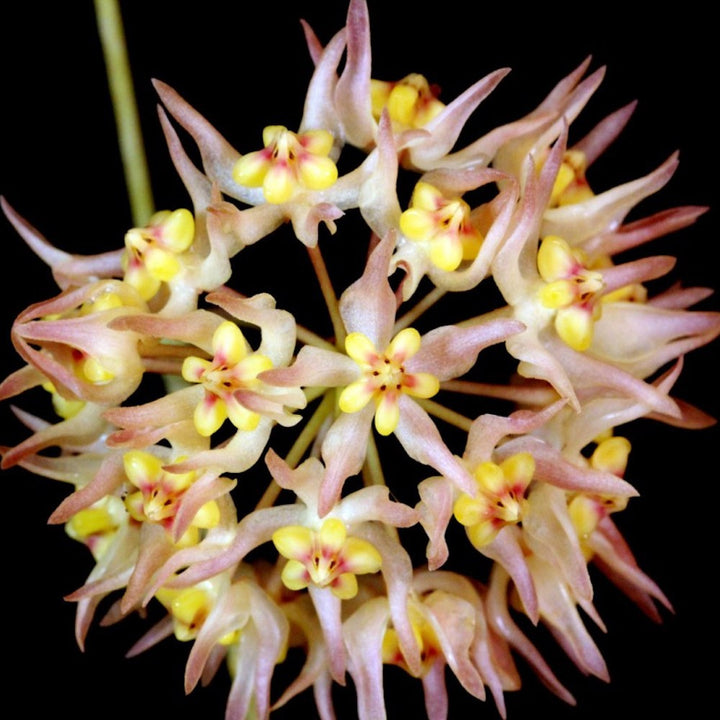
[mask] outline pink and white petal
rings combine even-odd
[[[394,233],[390,233],[376,245],[369,257],[362,276],[345,290],[340,299],[339,304],[340,313],[348,333],[360,332],[367,336],[378,349],[385,348],[391,340],[397,304],[396,299],[387,278],[390,265],[390,259],[395,243]]]
[[[374,404],[370,404],[356,413],[342,413],[330,426],[321,445],[321,453],[326,469],[320,488],[318,503],[318,513],[322,518],[334,507],[339,500],[345,480],[359,472],[365,460],[367,449],[367,442],[371,429],[371,424],[374,412]]]
[[[499,565],[495,565],[491,573],[490,585],[486,603],[488,620],[493,629],[505,639],[532,667],[548,688],[556,695],[570,705],[575,705],[576,701],[567,689],[561,684],[540,653],[527,638],[513,620],[508,607],[508,587],[510,578],[507,572]]]
[[[373,143],[375,135],[375,125],[372,115],[370,86],[371,58],[370,30],[368,9],[365,0],[351,0],[349,4],[345,29],[347,41],[347,49],[344,69],[337,82],[335,93],[335,107],[342,124],[346,141],[364,150]]]
[[[358,703],[358,716],[360,720],[383,720],[387,717],[384,698],[383,680],[382,644],[390,619],[390,613],[386,597],[377,597],[364,602],[343,624],[343,632],[348,660],[348,669],[356,688]]]
[[[382,557],[381,570],[386,587],[392,623],[397,635],[403,656],[412,674],[418,677],[422,668],[420,652],[408,611],[408,600],[412,592],[413,569],[411,560],[403,546],[389,535],[381,525],[367,523],[356,529],[356,534],[369,542],[375,547]]]
[[[449,702],[445,677],[445,664],[442,659],[437,659],[422,677],[425,705],[426,712],[429,720],[445,720],[448,718],[449,706]]]
[[[379,237],[384,237],[398,226],[401,209],[397,194],[398,154],[388,112],[384,110],[379,121],[376,147],[370,154],[366,162],[372,163],[368,175],[361,185],[358,201],[359,208],[363,218],[372,231]]]
[[[420,518],[420,522],[428,537],[428,543],[426,548],[429,570],[436,570],[445,563],[449,555],[449,550],[445,537],[446,530],[453,516],[453,509],[455,494],[454,486],[448,479],[441,476],[436,476],[422,481],[418,486],[420,501],[416,506]]]
[[[494,539],[482,548],[482,554],[498,563],[512,579],[525,612],[534,624],[538,622],[540,615],[539,601],[534,582],[521,544],[520,531],[516,525],[508,525],[501,529]]]
[[[210,179],[218,184],[222,191],[251,205],[256,205],[263,202],[262,190],[258,188],[244,188],[235,183],[232,176],[232,168],[240,155],[201,114],[193,108],[172,88],[159,80],[154,80],[153,84],[164,105],[177,122],[191,135],[197,144],[201,154],[204,169]]]
[[[336,148],[330,156],[336,159],[342,145],[346,140],[344,130],[335,108],[334,97],[337,84],[337,70],[346,45],[346,33],[344,29],[335,34],[324,48],[321,47],[319,41],[307,24],[303,23],[305,34],[315,65],[315,69],[308,85],[299,132],[321,128],[328,130],[335,137]]]
[[[593,586],[588,572],[586,560],[580,547],[577,532],[570,519],[567,508],[567,498],[564,490],[542,483],[535,483],[528,496],[528,511],[523,513],[522,523],[525,540],[531,552],[537,555],[560,572],[577,599],[591,602],[593,595]]]
[[[510,71],[507,67],[495,71],[480,79],[451,102],[435,117],[422,127],[430,134],[425,142],[414,143],[407,153],[409,163],[417,169],[426,170],[444,166],[443,159],[453,148],[467,120],[472,113]],[[480,161],[487,161],[487,158],[479,158]]]
[[[619,225],[634,206],[647,197],[660,189],[668,182],[678,166],[678,156],[675,152],[661,166],[651,173],[641,178],[615,187],[584,201],[546,210],[544,214],[541,235],[556,235],[562,237],[572,246],[580,244],[585,240]]]
[[[475,495],[476,485],[472,477],[459,460],[449,449],[429,415],[412,399],[404,395],[400,397],[400,417],[395,434],[402,446],[411,458],[433,468],[451,481],[461,491],[471,495]]]
[[[427,610],[431,624],[440,644],[444,658],[465,690],[478,699],[485,700],[486,695],[483,680],[472,661],[470,651],[476,633],[476,610],[470,602],[442,590],[437,590],[429,595],[423,604]]]
[[[341,387],[353,382],[359,375],[358,365],[343,353],[307,345],[301,348],[294,363],[288,367],[275,368],[262,373],[259,377],[262,381],[271,385],[290,387]]]
[[[397,527],[410,527],[418,522],[418,513],[412,508],[397,501],[391,501],[389,487],[372,486],[362,488],[344,497],[338,505],[334,516],[339,517],[351,529],[353,525],[373,521],[377,521]]]
[[[341,607],[343,602],[334,595],[329,587],[322,588],[310,583],[308,591],[315,607],[327,648],[330,673],[334,680],[341,685],[345,685],[346,659],[346,651],[343,639]]]
[[[87,484],[79,488],[73,493],[65,498],[50,516],[47,523],[52,524],[65,523],[74,515],[81,510],[88,507],[106,496],[114,493],[127,479],[123,466],[122,453],[116,452],[108,455],[99,465]],[[74,458],[77,471],[79,458]]]
[[[422,337],[422,344],[416,355],[409,360],[406,367],[409,372],[428,372],[434,375],[441,381],[457,378],[468,372],[474,365],[481,350],[489,346],[502,342],[524,330],[526,326],[515,320],[498,319],[463,327],[447,326],[434,329]]]

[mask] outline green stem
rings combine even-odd
[[[335,392],[330,389],[326,394],[296,439],[285,459],[286,463],[293,468],[298,464],[307,450],[315,439],[326,417],[332,412],[335,401]],[[279,495],[282,489],[273,479],[255,508],[258,509],[271,507]]]
[[[334,351],[337,351],[337,347],[331,343],[310,330],[302,326],[296,325],[296,336],[299,341],[305,344]]]
[[[320,252],[319,247],[308,247],[308,253],[318,280],[322,294],[329,312],[335,337],[335,343],[338,348],[344,349],[345,333],[345,327],[339,312],[338,302],[327,268]]]
[[[395,333],[411,325],[419,317],[430,308],[446,294],[446,290],[437,287],[432,290],[401,317],[396,322],[394,328]]]
[[[367,452],[365,462],[362,470],[364,483],[367,485],[374,485],[385,486],[386,484],[375,439],[371,432],[368,441]]]
[[[467,432],[469,431],[473,421],[469,418],[438,403],[429,399],[415,398],[415,401],[419,403],[428,413],[442,420]]]
[[[117,0],[95,0],[95,11],[115,117],[119,145],[128,193],[133,223],[140,227],[146,225],[154,211],[154,205],[132,79],[128,58],[122,19]]]

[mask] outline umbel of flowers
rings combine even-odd
[[[50,519],[87,546],[95,563],[84,584],[67,598],[77,604],[76,637],[81,647],[101,602],[108,624],[153,605],[165,614],[129,651],[138,654],[171,635],[189,644],[185,687],[188,692],[227,661],[232,678],[226,718],[264,717],[312,687],[320,718],[333,719],[332,686],[353,679],[359,718],[384,718],[383,667],[396,664],[420,682],[431,720],[448,716],[447,673],[480,701],[489,694],[504,718],[504,693],[522,685],[514,659],[521,656],[561,699],[575,702],[518,623],[519,615],[546,626],[581,672],[608,679],[607,668],[578,610],[601,627],[588,568],[594,562],[653,619],[671,603],[638,565],[612,519],[637,493],[625,473],[631,448],[620,427],[642,417],[687,428],[705,427],[712,419],[671,395],[685,356],[720,333],[719,314],[689,309],[711,291],[677,286],[652,296],[646,284],[669,273],[674,258],[656,255],[623,262],[622,253],[692,224],[705,208],[679,207],[627,222],[630,211],[669,181],[678,163],[674,155],[648,175],[609,189],[591,189],[585,172],[622,130],[634,105],[616,109],[583,138],[571,140],[571,125],[603,79],[586,61],[557,84],[534,111],[457,148],[466,119],[502,81],[504,69],[484,77],[446,105],[420,74],[385,82],[372,76],[369,25],[365,0],[350,0],[346,26],[325,44],[303,25],[314,66],[299,127],[290,129],[269,117],[262,138],[237,138],[239,151],[171,87],[155,81],[169,153],[189,196],[187,207],[162,211],[125,235],[124,247],[84,257],[58,250],[3,200],[4,213],[26,242],[50,267],[59,292],[26,308],[12,325],[12,342],[23,364],[0,384],[0,398],[43,393],[44,415],[13,409],[30,434],[14,447],[2,447],[2,462],[73,486]],[[298,323],[295,306],[280,307],[270,292],[247,294],[233,282],[233,267],[255,243],[273,244],[284,224],[304,247],[329,315],[332,336]],[[340,288],[320,249],[337,242],[361,244],[366,258]],[[484,382],[477,357],[490,345],[505,346],[507,384]],[[302,652],[307,660],[280,694],[271,694],[272,675],[291,650]],[[447,299],[463,295],[464,315],[451,303],[441,325],[427,320]],[[487,307],[479,288],[495,283],[502,302]],[[450,557],[475,554],[468,571],[450,570]],[[361,160],[341,173],[338,162],[349,145]],[[178,129],[199,149],[201,168],[186,153]],[[484,396],[505,401],[506,414],[487,413]],[[342,234],[354,214],[368,232]],[[448,540],[451,525],[464,530],[463,543]]]

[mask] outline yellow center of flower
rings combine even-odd
[[[601,520],[611,513],[623,510],[627,506],[628,498],[608,495],[577,493],[570,501],[568,505],[568,512],[579,539],[581,548],[585,556],[589,561],[593,554],[587,542]],[[614,474],[620,477],[624,475],[631,447],[630,442],[624,437],[611,436],[599,442],[590,458],[590,465],[595,469]]]
[[[434,375],[427,373],[411,373],[406,371],[405,362],[419,351],[421,340],[419,333],[413,328],[406,328],[398,333],[390,343],[384,353],[379,353],[370,339],[358,332],[348,334],[345,344],[346,352],[360,366],[361,378],[344,388],[339,398],[339,406],[342,411],[349,413],[362,410],[372,398],[376,405],[375,426],[380,435],[388,435],[394,431],[399,421],[399,397],[404,393],[417,397],[430,398],[439,391],[439,381]]]
[[[192,213],[184,208],[173,211],[162,211],[154,214],[147,227],[130,229],[125,236],[125,252],[123,256],[124,280],[135,288],[144,300],[148,300],[155,296],[163,282],[168,282],[177,275],[182,267],[178,256],[187,250],[193,242],[195,234],[195,225]]]
[[[194,586],[182,589],[160,588],[154,595],[172,616],[174,633],[176,638],[181,641],[186,641],[194,639],[213,608],[216,600],[215,588],[208,582],[203,582]],[[237,630],[229,633],[219,639],[219,643],[225,645],[234,643],[238,638],[241,631]]]
[[[586,179],[585,174],[587,163],[585,153],[579,150],[567,150],[564,155],[555,180],[548,207],[555,207],[573,204],[587,200],[595,196]]]
[[[64,419],[68,419],[76,415],[86,405],[85,401],[68,399],[59,394],[53,383],[49,380],[41,384],[42,388],[51,394],[51,401],[54,409],[58,416]]]
[[[442,653],[439,641],[431,625],[416,607],[410,604],[408,613],[414,637],[420,652],[421,668],[417,677],[422,677],[427,674],[434,662]],[[382,645],[382,655],[383,663],[395,665],[402,668],[410,674],[415,676],[408,666],[400,645],[397,633],[393,627],[389,627],[384,634]]]
[[[197,478],[197,473],[193,471],[185,473],[171,473],[164,470],[162,460],[147,452],[138,450],[131,450],[122,457],[127,478],[139,491],[128,494],[125,499],[125,504],[131,517],[140,522],[158,523],[167,529],[171,526],[176,514],[179,502],[185,492]],[[199,540],[198,529],[208,529],[217,525],[220,518],[219,509],[216,502],[212,500],[204,504],[195,515],[188,530],[179,541],[180,546],[194,545]]]
[[[266,202],[277,204],[289,201],[298,189],[313,190],[325,190],[337,181],[338,172],[333,160],[328,156],[333,146],[333,136],[328,130],[312,130],[299,134],[289,131],[285,126],[266,126],[263,132],[264,149],[246,154],[237,161],[233,169],[233,179],[240,185],[248,187],[262,187]]]
[[[334,594],[341,599],[352,599],[358,592],[357,574],[377,573],[381,566],[381,556],[374,546],[365,540],[347,535],[347,530],[343,522],[336,518],[326,518],[318,532],[303,526],[287,526],[279,529],[273,533],[272,540],[279,553],[288,560],[282,571],[282,582],[291,590],[301,590],[313,584],[319,587],[329,587]]]
[[[100,560],[110,545],[117,531],[127,520],[127,515],[122,500],[117,497],[109,495],[90,506],[75,513],[65,525],[65,530],[68,536],[86,545],[90,550],[96,560]]]
[[[556,330],[563,341],[575,350],[586,351],[592,342],[594,322],[600,317],[601,305],[598,301],[599,293],[604,286],[601,272],[587,269],[581,252],[575,248],[571,248],[565,240],[556,236],[547,236],[542,241],[538,250],[537,263],[540,275],[545,282],[539,293],[540,302],[547,308],[556,310],[554,322]]]
[[[438,88],[429,84],[425,77],[417,73],[413,73],[396,82],[389,82],[371,79],[371,95],[372,113],[376,120],[380,119],[383,109],[387,107],[390,118],[396,131],[414,128],[419,128],[427,124],[443,110],[445,105],[437,99]]]
[[[481,463],[474,472],[477,490],[475,498],[464,493],[456,500],[454,507],[454,517],[465,527],[468,537],[474,546],[479,549],[491,542],[504,526],[520,522],[527,505],[525,494],[534,474],[535,464],[533,456],[526,452],[513,455],[499,464],[489,461]]]
[[[257,378],[258,374],[273,367],[271,360],[260,353],[251,352],[248,344],[240,329],[232,321],[225,321],[214,332],[212,343],[214,356],[212,361],[192,356],[184,359],[181,376],[188,382],[202,383],[206,391],[203,400],[197,405],[194,415],[195,427],[202,436],[211,436],[228,418],[238,430],[254,430],[260,419],[261,415],[243,406],[240,393],[259,389],[263,385]]]
[[[471,222],[469,205],[460,198],[446,198],[436,187],[424,182],[418,182],[414,189],[409,208],[400,217],[400,229],[406,237],[420,244],[426,251],[432,263],[442,270],[451,271],[455,270],[463,260],[470,260],[476,257],[482,243],[482,236]]]
[[[98,358],[76,348],[72,348],[71,359],[74,374],[82,380],[97,385],[107,384],[115,378],[115,373],[103,362]],[[110,290],[104,290],[96,296],[86,301],[73,313],[81,317],[113,310],[127,305],[121,296]],[[79,407],[70,404],[60,403],[56,405],[58,412],[72,412]],[[53,403],[57,393],[48,387],[53,395]]]

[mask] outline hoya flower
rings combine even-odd
[[[377,141],[378,120],[386,110],[391,121],[404,166],[422,171],[446,167],[466,167],[479,164],[488,164],[499,147],[511,138],[525,134],[545,119],[528,118],[500,127],[461,150],[452,152],[469,116],[496,87],[507,73],[507,69],[498,70],[479,80],[447,105],[438,99],[437,90],[420,74],[412,73],[403,78],[389,82],[371,78],[372,68],[369,15],[366,0],[353,0],[349,3],[345,33],[337,33],[323,49],[310,29],[306,28],[310,50],[316,65],[316,70],[306,98],[304,119],[322,117],[348,143],[369,151]],[[346,60],[339,77],[336,72],[346,45]]]
[[[503,692],[507,669],[499,659],[503,654],[500,644],[489,630],[485,613],[484,600],[478,589],[465,578],[455,573],[418,570],[414,574],[411,592],[407,598],[408,612],[414,637],[420,651],[420,665],[409,665],[393,623],[389,606],[385,598],[375,597],[362,604],[343,624],[350,657],[349,669],[358,689],[358,710],[360,718],[387,718],[383,694],[383,665],[396,665],[421,681],[424,691],[427,716],[432,719],[448,717],[448,698],[445,678],[446,668],[450,668],[465,690],[478,699],[486,700],[485,683],[489,686],[500,711],[504,712]]]
[[[111,329],[110,325],[115,318],[143,312],[145,305],[134,289],[125,283],[113,280],[104,280],[68,290],[47,301],[35,304],[19,315],[13,326],[13,340],[18,353],[52,383],[53,388],[65,398],[109,404],[123,401],[139,386],[145,368],[138,350],[138,335],[131,332],[121,332]]]
[[[283,569],[282,580],[291,591],[305,589],[311,584],[321,587],[329,587],[333,594],[341,600],[350,599],[357,595],[358,589],[356,575],[377,572],[383,563],[380,554],[369,542],[356,537],[349,537],[344,522],[335,518],[325,518],[318,531],[302,526],[284,526],[273,533],[273,543],[280,554],[288,560]]]
[[[432,397],[439,382],[463,375],[473,366],[480,350],[519,331],[519,324],[500,320],[462,329],[450,326],[438,328],[422,336],[409,328],[393,337],[396,301],[386,276],[394,240],[391,234],[373,250],[362,276],[345,291],[340,300],[340,313],[347,331],[346,354],[309,346],[301,349],[294,364],[286,370],[271,371],[263,376],[278,384],[343,388],[339,400],[341,413],[327,431],[322,442],[321,453],[327,468],[321,493],[320,512],[324,516],[339,498],[345,480],[360,471],[366,455],[368,439],[373,421],[381,434],[394,434],[410,457],[445,473],[457,486],[474,493],[473,480],[444,443],[436,426],[427,413],[413,398],[413,392],[422,397]]]
[[[143,300],[150,300],[158,291],[162,282],[167,282],[177,275],[181,267],[178,256],[189,248],[193,241],[195,233],[194,217],[186,208],[173,211],[165,211],[155,214],[145,228],[133,228],[126,233],[125,240],[126,249],[122,259],[125,272],[124,280],[137,289]]]
[[[471,425],[462,461],[475,478],[472,492],[459,490],[447,477],[438,476],[425,479],[419,486],[420,501],[416,507],[428,536],[427,556],[431,570],[445,564],[450,552],[445,537],[446,530],[453,517],[465,527],[467,535],[476,550],[503,566],[512,577],[528,617],[536,618],[538,609],[534,585],[525,558],[525,549],[530,546],[562,570],[582,595],[589,592],[590,585],[579,543],[567,512],[564,492],[576,490],[625,498],[638,494],[631,485],[605,469],[591,468],[573,463],[563,457],[559,451],[535,436],[565,404],[561,400],[539,412],[517,411],[506,418],[489,414],[479,416]]]
[[[371,79],[370,85],[371,93],[372,115],[378,121],[384,108],[387,107],[395,132],[407,129],[423,127],[443,110],[445,106],[442,102],[438,100],[439,88],[431,86],[425,77],[417,73],[413,73],[398,81],[390,82]]]
[[[518,453],[497,464],[491,461],[487,461],[477,466],[474,471],[474,476],[477,482],[477,491],[475,495],[461,494],[454,504],[453,513],[455,517],[466,529],[468,537],[474,546],[479,549],[491,542],[500,530],[508,524],[515,524],[521,520],[527,504],[525,493],[534,476],[535,463],[531,453]]]
[[[281,125],[269,126],[266,132],[267,148],[244,155],[235,150],[207,121],[171,88],[156,80],[155,86],[166,108],[176,121],[190,133],[200,149],[205,181],[209,187],[216,187],[223,195],[251,207],[241,210],[216,198],[211,210],[230,220],[230,226],[239,246],[256,242],[287,220],[291,221],[297,237],[308,247],[316,247],[319,223],[324,223],[334,232],[336,219],[342,216],[344,209],[356,205],[361,186],[374,176],[376,162],[370,159],[350,173],[337,179],[336,151],[328,152],[333,130],[324,127],[302,128],[295,134]],[[200,173],[188,160],[172,128],[166,122],[166,132],[174,154],[183,160],[186,175]],[[267,181],[269,199],[264,189]],[[277,158],[272,157],[276,149],[278,153]]]
[[[471,259],[476,256],[482,243],[482,237],[478,229],[474,227],[470,219],[470,206],[460,198],[445,197],[442,192],[427,182],[418,182],[414,189],[409,208],[400,215],[400,228],[404,235],[413,241],[426,244],[428,253],[433,264],[443,270],[454,271],[464,259]]]
[[[566,238],[562,238],[568,245],[552,240],[540,253],[537,248],[547,204],[565,146],[561,143],[554,146],[538,177],[533,173],[528,176],[517,224],[493,262],[493,275],[509,306],[505,313],[525,322],[525,331],[510,339],[506,345],[510,353],[520,361],[518,368],[521,376],[545,379],[578,410],[577,390],[597,383],[643,402],[655,411],[678,416],[678,408],[643,379],[647,376],[595,351],[594,340],[600,327],[608,322],[603,317],[608,310],[613,314],[613,336],[621,325],[618,316],[610,308],[616,303],[621,314],[626,308],[630,319],[634,314],[632,308],[636,303],[608,297],[601,307],[599,318],[597,303],[617,290],[665,275],[673,267],[674,259],[661,256],[632,261],[616,266],[583,266],[568,248],[574,245]],[[678,356],[673,351],[680,348],[674,341],[700,342],[716,327],[717,317],[712,313],[687,314],[676,324],[660,321],[633,328],[633,338],[644,345],[644,366],[655,372],[661,364]],[[624,198],[621,204],[626,213],[635,201],[668,179],[672,163],[634,183],[607,193]],[[557,332],[557,325],[574,346],[570,346]],[[625,338],[625,331],[616,336]],[[650,308],[648,318],[655,313]]]
[[[275,308],[274,300],[266,293],[246,299],[228,289],[207,295],[207,300],[228,312],[238,321],[260,328],[261,338],[258,348],[253,351],[236,323],[207,310],[198,310],[177,319],[149,315],[139,316],[121,326],[152,337],[168,339],[185,344],[184,358],[174,371],[190,384],[144,405],[109,409],[105,416],[124,430],[115,436],[114,442],[144,444],[151,436],[154,442],[181,429],[185,437],[195,437],[194,448],[180,449],[183,454],[192,449],[192,456],[174,464],[172,470],[182,472],[214,465],[226,472],[241,472],[254,464],[264,449],[274,424],[293,426],[300,418],[289,411],[305,406],[305,397],[299,388],[278,387],[258,376],[267,369],[286,366],[292,358],[295,345],[295,325],[291,314]],[[212,436],[227,419],[235,430],[231,437],[208,449],[203,439]]]
[[[233,166],[233,177],[240,186],[262,187],[264,197],[269,203],[280,204],[289,201],[299,189],[315,190],[324,190],[330,187],[337,179],[338,172],[334,162],[328,156],[333,146],[333,136],[326,130],[309,130],[296,135],[283,126],[267,126],[263,132],[264,149],[243,155]]]
[[[159,588],[154,596],[167,609],[167,616],[135,643],[127,654],[134,657],[172,634],[182,642],[193,642],[186,665],[185,690],[189,694],[201,679],[205,682],[217,672],[224,661],[233,679],[227,706],[227,717],[239,720],[246,718],[251,707],[260,719],[269,717],[270,686],[275,666],[284,659],[288,643],[289,623],[282,612],[262,588],[250,576],[231,580],[228,572],[183,589]]]

